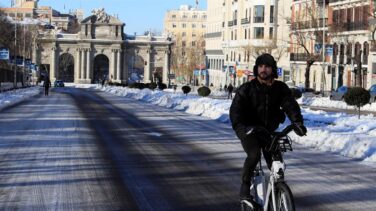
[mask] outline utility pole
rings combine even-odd
[[[323,58],[322,69],[321,86],[321,90],[322,94],[323,94],[325,87],[325,81],[324,83],[325,77],[325,55],[326,51],[325,42],[325,1],[327,0],[322,0],[323,5],[322,6],[322,22],[323,34],[322,53]]]
[[[14,88],[18,87],[17,86],[17,50],[16,52],[17,46],[17,21],[15,18],[15,40],[14,45],[15,43],[14,54],[14,69],[15,67],[14,72]],[[17,16],[17,11],[16,13],[16,18]]]

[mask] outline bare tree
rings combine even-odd
[[[199,65],[204,64],[205,58],[205,42],[202,36],[197,39],[190,44],[186,43],[181,39],[183,38],[179,35],[175,37],[175,43],[172,49],[172,68],[175,73],[178,77],[183,77],[185,81],[191,81],[193,74],[193,70]]]
[[[296,47],[299,52],[303,51],[303,54],[297,53],[292,54],[299,59],[304,59],[306,63],[305,76],[305,87],[309,89],[310,81],[310,73],[311,67],[314,63],[320,59],[322,54],[323,48],[321,48],[321,52],[316,52],[312,44],[322,44],[324,40],[323,34],[324,20],[322,17],[322,13],[325,11],[320,11],[319,6],[313,1],[309,3],[302,3],[303,7],[301,14],[296,13],[291,25],[291,44]],[[325,36],[326,40],[327,43],[327,36]]]

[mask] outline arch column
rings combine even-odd
[[[147,54],[147,61],[146,59],[147,64],[145,69],[144,70],[144,83],[150,83],[151,81],[151,69],[150,71],[151,66],[150,61],[151,63],[151,48],[149,47],[146,52]]]
[[[86,62],[87,66],[86,64],[86,75],[85,79],[86,83],[91,83],[90,73],[91,71],[91,49],[89,48],[85,50],[86,54],[86,58],[87,60]]]
[[[112,49],[111,52],[111,56],[109,64],[109,74],[108,78],[111,82],[112,81],[115,79],[114,73],[115,69],[114,71],[115,61],[115,49]]]
[[[81,66],[80,71],[80,83],[83,83],[83,81],[85,77],[85,53],[84,49],[80,49],[80,59],[81,63],[80,61]]]
[[[78,49],[80,48],[76,49],[76,56],[75,60],[76,60],[74,65],[74,69],[75,73],[74,72],[75,77],[74,75],[75,79],[74,77],[74,83],[78,83],[80,76],[80,49]]]
[[[128,65],[127,61],[128,62],[126,57],[127,53],[126,54],[126,49],[124,49],[123,52],[123,63],[122,74],[123,78],[122,83],[123,83],[127,84],[128,82]]]
[[[50,71],[49,76],[51,82],[53,82],[57,79],[55,78],[56,64],[56,52],[57,48],[56,47],[52,47],[54,48],[51,48],[52,53],[51,56]]]
[[[169,57],[170,51],[168,50],[166,50],[165,53],[164,65],[163,69],[162,80],[163,83],[167,83],[169,81],[168,76],[169,72],[170,74],[169,63]]]
[[[116,74],[116,78],[117,82],[121,82],[121,62],[120,64],[121,60],[121,56],[120,58],[121,51],[119,48],[117,51],[116,49],[117,57],[117,61]]]

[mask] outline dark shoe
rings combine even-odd
[[[242,198],[240,199],[240,203],[243,208],[246,208],[243,210],[248,210],[250,209],[254,211],[261,211],[263,210],[261,206],[257,203],[254,200],[252,196],[248,196],[247,198]]]
[[[250,184],[248,183],[244,183],[244,182],[241,184],[240,191],[239,195],[241,200],[243,199],[247,199],[250,198]]]

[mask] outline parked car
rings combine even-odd
[[[369,90],[370,96],[370,103],[376,102],[376,84],[375,84],[371,86]]]
[[[343,102],[344,98],[344,95],[348,92],[349,88],[346,86],[340,86],[342,87],[338,87],[336,91],[331,92],[330,96],[330,100],[337,100],[341,101],[342,100]]]
[[[64,87],[65,86],[63,81],[61,80],[56,80],[54,83],[54,87]]]

